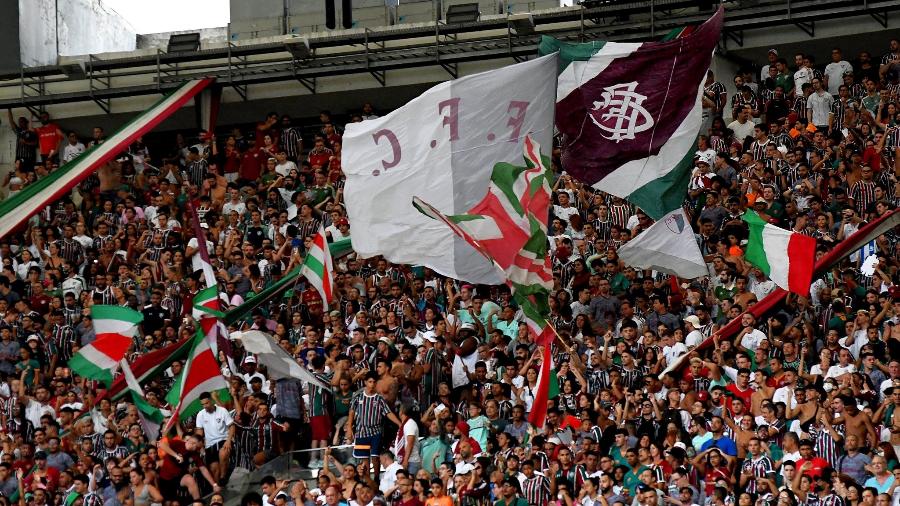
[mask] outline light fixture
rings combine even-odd
[[[285,41],[285,46],[295,59],[306,59],[310,57],[311,51],[308,38],[304,37],[295,37]]]
[[[170,35],[167,50],[168,53],[177,53],[198,51],[200,48],[200,34],[198,31],[193,33],[177,34]]]
[[[480,12],[478,3],[469,3],[465,4],[459,4],[448,7],[445,20],[446,24],[455,24],[472,23],[478,21],[480,16]]]
[[[531,13],[522,13],[518,14],[509,15],[507,19],[510,27],[517,35],[530,35],[535,33],[535,23]]]

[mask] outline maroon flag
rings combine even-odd
[[[687,36],[664,42],[629,43],[599,42],[568,45],[544,36],[538,49],[542,55],[558,51],[563,68],[558,79],[556,123],[562,138],[562,161],[564,170],[595,187],[625,198],[675,169],[686,155],[692,152],[701,125],[703,84],[723,25],[724,11],[721,7],[716,14]]]

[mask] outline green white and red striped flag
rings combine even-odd
[[[200,290],[195,296],[193,300],[193,309],[192,314],[195,319],[211,316],[219,319],[225,315],[221,310],[221,303],[218,294],[218,285],[212,285]]]
[[[125,356],[133,342],[133,337],[138,333],[138,326],[143,320],[143,314],[129,308],[109,305],[96,305],[91,307],[91,312],[96,335],[95,341],[79,350],[69,362],[69,367],[76,373],[84,377],[103,381],[108,385],[112,384],[114,373],[119,363]]]
[[[540,431],[543,431],[547,418],[548,404],[548,400],[557,397],[559,393],[559,385],[552,354],[551,346],[548,344],[542,347],[542,359],[537,381],[537,387],[528,420],[536,428]]]
[[[201,393],[225,390],[227,394],[228,385],[222,374],[215,355],[203,330],[201,325],[197,330],[192,349],[187,358],[182,374],[176,381],[166,398],[167,402],[177,407],[163,430],[164,435],[179,421],[194,415],[202,408],[199,400]],[[204,318],[200,321],[206,320],[215,320],[211,318]]]
[[[120,363],[125,381],[132,400],[138,409],[139,418],[144,432],[150,442],[154,441],[158,438],[160,426],[163,420],[163,416],[160,410],[150,405],[147,401],[142,388],[133,373],[127,361],[123,359]]]
[[[72,188],[121,152],[127,149],[133,141],[144,135],[174,113],[197,94],[211,83],[214,79],[201,79],[187,82],[164,97],[154,105],[123,126],[103,143],[95,146],[45,177],[28,186],[15,196],[0,202],[0,237],[4,237],[26,221],[32,215],[68,193]]]
[[[779,287],[802,296],[808,296],[814,270],[815,260],[816,241],[813,237],[789,231],[768,223],[752,210],[747,210],[741,218],[748,224],[749,234],[745,260],[757,267]]]
[[[527,135],[524,145],[525,166],[517,166],[507,163],[499,163],[494,166],[486,196],[465,215],[446,215],[420,198],[414,198],[413,204],[420,212],[443,223],[491,262],[503,275],[526,315],[526,322],[536,337],[547,333],[546,317],[550,312],[546,300],[553,283],[552,271],[547,253],[547,224],[550,202],[550,161],[540,154],[540,145]]]
[[[307,253],[301,268],[301,273],[317,290],[323,299],[324,309],[328,310],[329,303],[333,298],[333,270],[332,259],[327,242],[323,226],[320,224],[319,228],[312,245],[310,249]]]

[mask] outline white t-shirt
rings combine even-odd
[[[406,445],[407,436],[415,436],[415,442],[411,454],[409,457],[408,461],[417,463],[421,461],[418,438],[419,436],[419,430],[418,425],[412,418],[404,422],[402,436],[398,438],[392,451],[399,462],[401,460],[399,455],[401,451]]]
[[[567,223],[572,215],[578,214],[578,210],[575,206],[563,207],[558,205],[554,205],[553,210],[553,214]]]
[[[737,140],[742,141],[748,136],[752,136],[754,132],[755,124],[748,119],[745,123],[741,123],[737,120],[733,121],[727,125],[727,128],[733,131],[734,136]]]
[[[228,434],[228,429],[234,420],[226,409],[220,406],[216,406],[212,414],[205,409],[201,409],[196,416],[196,426],[203,429],[207,449],[226,439]]]
[[[811,118],[812,125],[820,126],[827,125],[832,105],[834,101],[833,97],[826,91],[822,91],[821,93],[812,92],[807,99],[807,108],[812,111]]]
[[[851,363],[846,366],[842,366],[838,364],[832,365],[829,369],[825,376],[827,378],[837,378],[846,374],[856,372],[856,366]]]
[[[757,329],[754,329],[748,333],[744,335],[741,341],[741,346],[747,349],[751,350],[755,352],[758,347],[758,345],[762,340],[767,339],[766,335]]]
[[[236,211],[240,217],[246,212],[246,204],[240,200],[238,203],[234,203],[230,200],[223,205],[222,215],[225,217],[228,217],[232,211]]]
[[[802,67],[794,73],[794,88],[798,94],[798,95],[802,93],[802,85],[806,83],[811,83],[813,75],[812,71],[809,68]]]
[[[663,354],[665,358],[667,365],[673,364],[677,358],[684,354],[688,352],[688,350],[684,343],[678,342],[671,346],[667,346],[663,348]]]
[[[843,82],[843,76],[844,72],[853,70],[852,65],[848,62],[843,60],[837,63],[833,62],[828,64],[825,68],[824,74],[828,79],[828,92],[833,95],[837,95],[839,87]]]
[[[193,236],[189,241],[187,246],[197,251],[191,256],[191,260],[192,266],[193,271],[202,270],[202,261],[199,249],[199,242],[197,238]],[[215,246],[210,240],[206,240],[207,252],[214,252]]]
[[[777,389],[774,394],[772,400],[774,403],[783,402],[787,405],[788,393],[793,388],[786,386]],[[795,396],[791,395],[791,409],[796,409],[797,404]]]
[[[704,340],[703,334],[698,330],[694,329],[688,334],[685,339],[685,345],[688,349],[692,349],[700,345]]]
[[[280,175],[286,177],[288,176],[291,170],[296,170],[297,168],[296,164],[290,160],[286,160],[283,164],[277,164],[275,168],[275,172]]]
[[[398,462],[394,462],[382,471],[382,473],[379,485],[379,490],[384,493],[393,488],[397,480],[397,471],[402,470],[402,466]]]

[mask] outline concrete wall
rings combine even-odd
[[[60,55],[67,56],[122,51],[130,51],[136,49],[136,35],[133,30],[118,13],[102,5],[99,0],[58,0],[58,31]]]
[[[56,21],[56,0],[19,0],[19,25],[21,62],[24,67],[51,65],[56,64],[57,50]]]
[[[119,51],[133,51],[136,47],[136,35],[127,23],[116,12],[106,8],[97,0],[19,0],[19,25],[21,62],[25,67],[33,66],[56,65],[58,55],[66,56]]]

